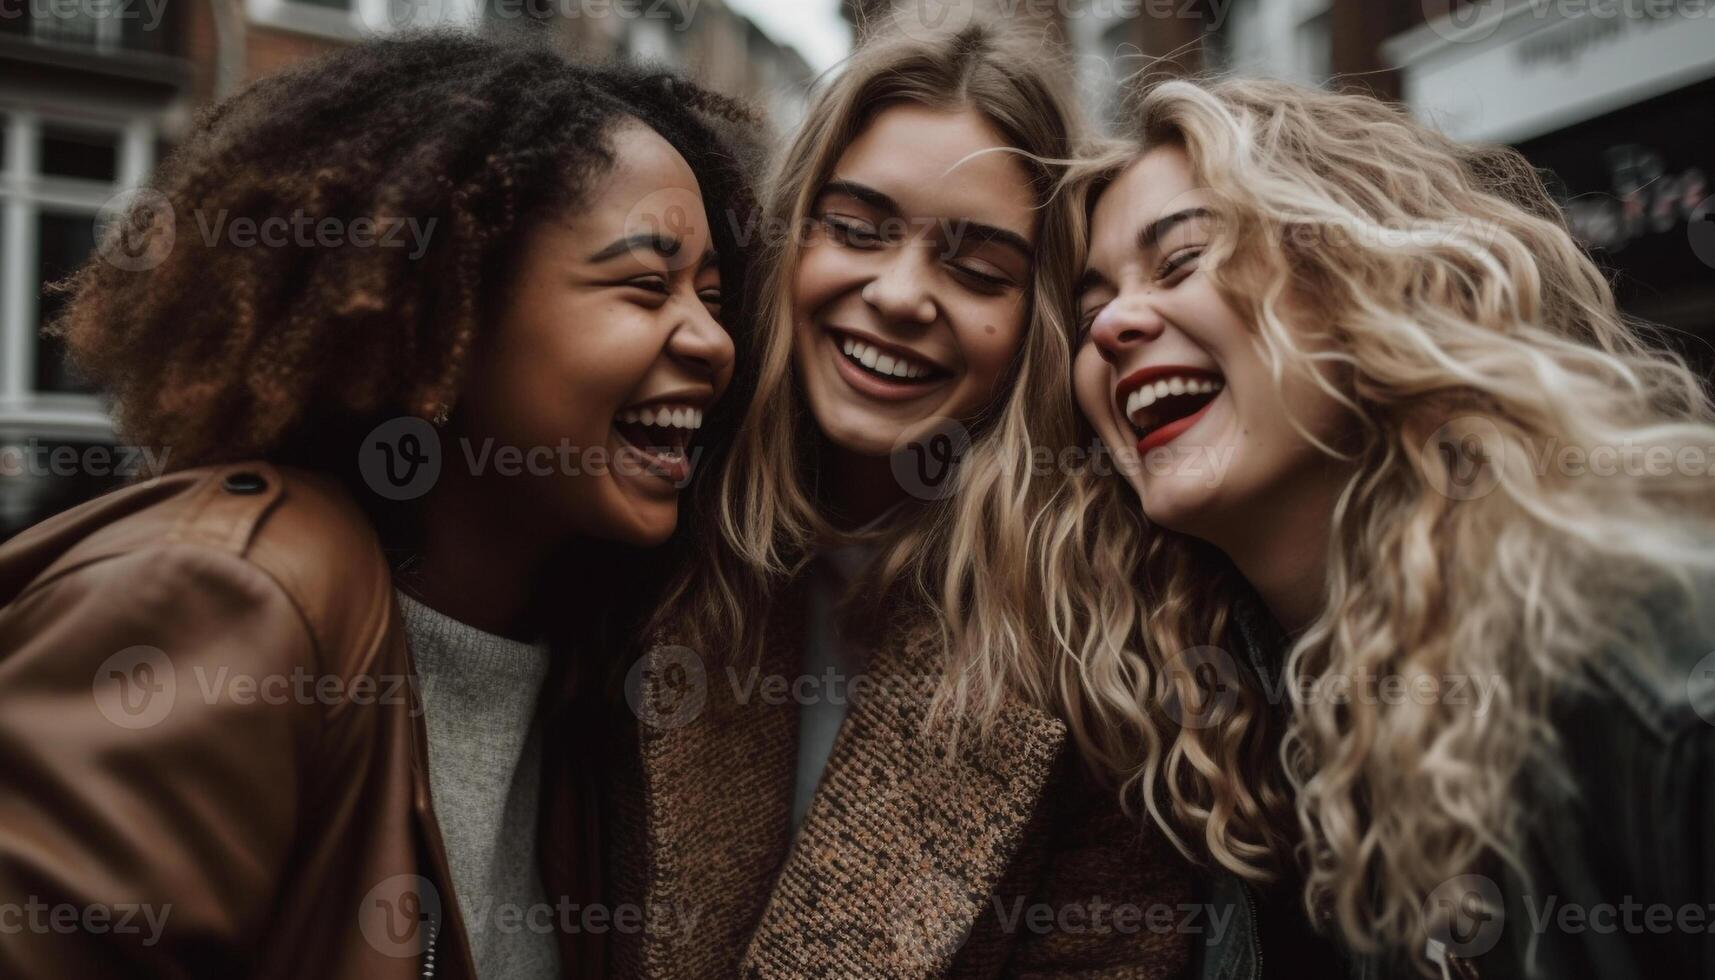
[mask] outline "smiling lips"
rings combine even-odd
[[[704,408],[699,405],[677,400],[655,402],[628,407],[616,414],[613,427],[626,444],[640,452],[650,465],[650,473],[681,484],[689,475],[688,447],[696,431],[703,424]]]
[[[905,348],[834,328],[827,329],[840,373],[854,389],[863,394],[883,400],[906,400],[919,397],[952,375],[950,371]]]
[[[1122,415],[1138,435],[1137,450],[1142,454],[1169,443],[1191,427],[1202,417],[1224,386],[1224,380],[1218,372],[1209,369],[1162,365],[1142,369],[1128,376],[1116,387],[1115,398]]]

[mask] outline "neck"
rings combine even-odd
[[[497,502],[470,478],[444,472],[441,481],[422,499],[419,517],[420,539],[414,562],[397,577],[397,584],[406,592],[437,611],[478,630],[525,641],[534,640],[536,632],[528,617],[534,590],[552,549],[553,537],[519,519],[517,510]]]
[[[890,458],[886,456],[867,456],[831,447],[826,450],[825,471],[829,478],[826,498],[831,508],[831,522],[842,530],[860,527],[870,522],[901,501],[907,494],[893,473]]]
[[[1245,520],[1224,525],[1220,533],[1204,536],[1227,555],[1288,634],[1299,635],[1324,609],[1333,510],[1351,470],[1333,460],[1287,484],[1271,488],[1267,494],[1258,495],[1270,501],[1267,506],[1254,508]]]

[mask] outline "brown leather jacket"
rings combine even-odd
[[[390,571],[370,522],[335,480],[302,471],[250,463],[183,471],[105,496],[33,528],[0,548],[0,975],[8,978],[115,977],[310,977],[346,980],[474,979],[465,924],[459,916],[427,782],[426,735]],[[541,799],[543,875],[548,896],[585,895],[573,882],[574,826],[566,782],[551,775],[564,759],[548,750]],[[593,975],[592,948],[555,916],[566,975]]]

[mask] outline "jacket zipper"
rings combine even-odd
[[[1254,899],[1251,887],[1241,879],[1240,884],[1243,892],[1250,917],[1250,936],[1254,959],[1255,968],[1252,975],[1253,980],[1260,980],[1263,976],[1263,951],[1260,936],[1260,920],[1256,903]]]
[[[421,980],[433,980],[436,973],[436,948],[440,931],[440,916],[431,916],[429,927],[429,938],[425,949],[421,976]]]

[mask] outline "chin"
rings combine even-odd
[[[603,502],[607,505],[599,508],[595,520],[584,522],[590,536],[632,547],[656,547],[666,542],[676,528],[678,519],[678,499],[649,500],[623,495]]]
[[[662,545],[670,538],[677,525],[677,510],[676,505],[662,513],[651,512],[637,515],[626,527],[624,535],[618,540],[630,546],[650,548]]]
[[[1198,529],[1206,527],[1210,519],[1211,504],[1208,488],[1200,486],[1186,486],[1175,482],[1157,481],[1137,487],[1142,511],[1151,524],[1177,533],[1198,536]]]
[[[874,420],[850,417],[847,413],[842,412],[840,417],[834,420],[832,424],[824,424],[820,418],[815,421],[830,443],[842,450],[864,456],[887,456],[892,453],[902,430],[891,424],[885,425]]]

